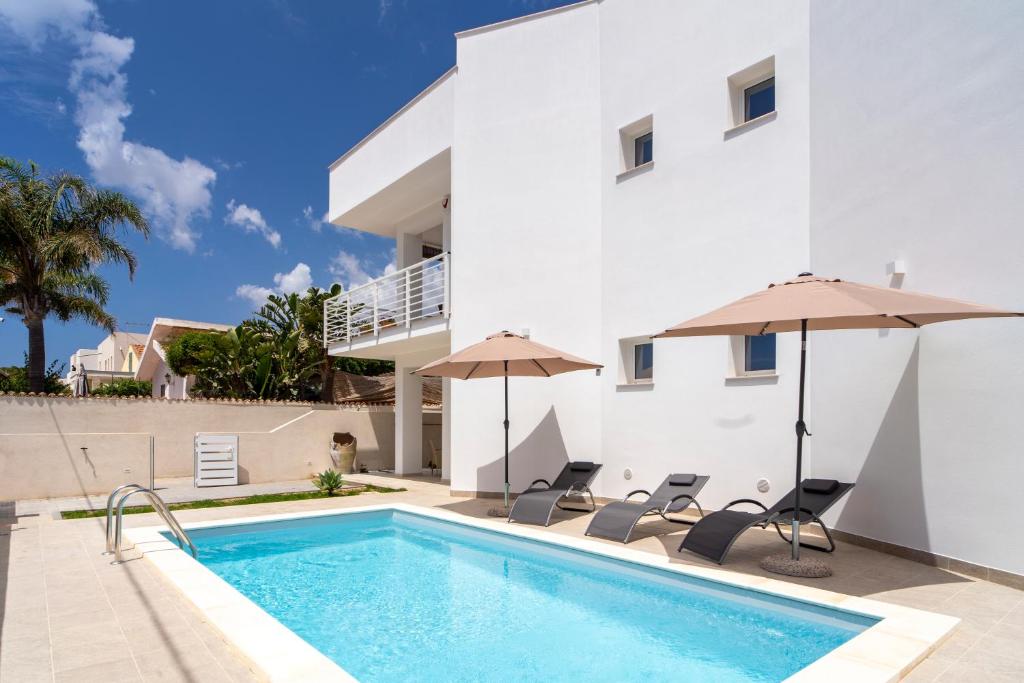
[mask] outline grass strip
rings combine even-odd
[[[278,493],[274,494],[260,494],[243,497],[202,500],[168,504],[170,511],[199,509],[278,502],[352,496],[367,492],[378,493],[390,493],[406,491],[405,488],[392,488],[368,485],[357,488],[339,491],[332,496],[319,491]],[[61,511],[61,519],[77,519],[106,516],[106,510],[89,510]],[[155,512],[152,506],[132,506],[124,508],[124,514],[139,514]]]

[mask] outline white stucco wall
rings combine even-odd
[[[908,268],[901,287],[1024,311],[1024,231],[1020,228],[1024,206],[1024,132],[1016,119],[1024,106],[1024,15],[1018,2],[895,4],[881,0],[855,3],[814,3],[811,12],[811,261],[815,272],[887,286],[886,263],[903,258]],[[1024,345],[1024,320],[1007,319],[945,323],[916,331],[815,333],[811,345],[811,453],[814,474],[844,477],[859,484],[838,516],[839,529],[1023,574],[1024,559],[1016,513],[1024,470],[1020,413],[1024,368],[1017,359]]]
[[[603,249],[601,359],[609,367],[601,379],[604,400],[602,430],[604,461],[600,492],[614,498],[634,489],[655,487],[671,471],[713,475],[700,500],[715,507],[736,498],[759,495],[754,484],[761,476],[772,480],[772,497],[792,487],[792,425],[796,386],[795,339],[778,339],[779,378],[728,381],[729,338],[671,339],[655,341],[654,383],[640,386],[619,386],[619,339],[654,333],[807,268],[808,212],[808,68],[807,13],[805,3],[734,3],[650,1],[630,2],[608,0],[601,5]],[[773,56],[776,61],[777,119],[726,139],[724,132],[730,124],[728,76]],[[620,129],[650,114],[654,120],[654,168],[621,180]],[[634,472],[631,481],[622,476],[627,466]]]
[[[591,359],[601,356],[600,299],[601,230],[600,201],[601,164],[598,5],[592,5],[497,29],[461,36],[457,42],[458,70],[455,97],[455,135],[452,158],[452,349],[460,349],[506,327],[519,333],[525,327],[536,340]],[[555,475],[566,459],[601,460],[600,379],[590,372],[546,378],[511,378],[511,486],[519,491],[535,478]],[[451,485],[454,490],[501,491],[503,478],[502,380],[452,381],[452,448]]]

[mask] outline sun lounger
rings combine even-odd
[[[774,525],[780,537],[789,542],[779,524],[790,524],[794,516],[795,489],[769,509],[753,499],[740,499],[731,502],[721,510],[708,514],[691,528],[679,548],[688,550],[721,564],[735,541],[744,531],[753,526],[765,528],[770,524]],[[855,484],[821,479],[805,479],[802,484],[799,520],[801,524],[816,523],[822,528],[829,545],[825,547],[801,542],[802,547],[830,553],[836,548],[830,532],[820,518],[826,511],[853,488]],[[761,512],[755,513],[729,509],[741,503],[753,504],[761,508]]]
[[[596,536],[624,543],[628,543],[637,524],[644,516],[656,514],[673,523],[693,524],[693,521],[677,518],[671,518],[666,515],[681,512],[694,503],[703,518],[703,510],[695,498],[710,478],[691,474],[670,474],[653,493],[640,489],[631,492],[621,501],[613,502],[603,506],[594,517],[585,533],[589,536]],[[648,495],[645,501],[629,501],[631,497],[640,493]]]
[[[590,462],[569,462],[564,467],[552,484],[543,479],[535,480],[528,489],[518,496],[509,513],[508,521],[542,525],[547,526],[550,522],[550,518],[556,506],[560,509],[587,512],[591,512],[596,508],[592,493],[589,486],[602,465]],[[586,509],[564,506],[561,502],[563,498],[572,495],[585,495],[590,496],[590,508]],[[544,484],[543,488],[537,485]]]

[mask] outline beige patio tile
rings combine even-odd
[[[144,657],[136,658],[144,681],[158,681],[190,683],[227,683],[231,681],[227,674],[213,658],[204,651],[192,652],[181,655],[175,653],[157,651],[148,653]]]
[[[125,640],[120,627],[115,619],[96,623],[84,619],[71,623],[64,621],[59,621],[53,625],[50,634],[51,646],[56,650],[63,650],[83,646],[90,646],[103,649],[115,647],[123,647]]]
[[[125,658],[128,652],[127,643],[119,632],[116,637],[100,646],[89,644],[83,644],[64,646],[53,646],[51,650],[52,654],[54,671],[59,672],[112,662]]]
[[[47,639],[49,631],[48,617],[45,607],[15,610],[8,610],[0,614],[2,618],[2,645],[6,646],[7,640],[36,639]]]
[[[930,683],[937,680],[951,665],[951,661],[937,660],[933,658],[928,658],[917,665],[903,680],[907,683]]]
[[[55,683],[131,683],[141,681],[141,676],[133,659],[129,657],[121,659],[58,672],[54,676]]]

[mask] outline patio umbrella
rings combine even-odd
[[[706,314],[671,327],[654,337],[672,337],[730,335],[752,336],[800,330],[801,338],[798,413],[796,424],[796,485],[792,526],[792,560],[799,560],[799,516],[802,475],[802,442],[805,435],[810,436],[804,421],[804,399],[807,331],[812,330],[891,328],[917,328],[927,324],[960,319],[1020,316],[1024,314],[996,309],[967,302],[844,281],[834,278],[817,277],[810,273],[802,273],[796,278],[767,288]]]
[[[77,397],[83,397],[88,396],[89,390],[86,369],[82,367],[76,377],[73,388],[73,395]]]
[[[419,368],[414,373],[423,376],[447,377],[465,380],[479,378],[504,377],[505,413],[503,424],[505,433],[504,474],[504,506],[508,508],[509,486],[508,451],[509,447],[508,390],[508,376],[548,377],[572,371],[597,369],[603,366],[538,343],[508,331],[503,331],[489,336],[483,341]]]

